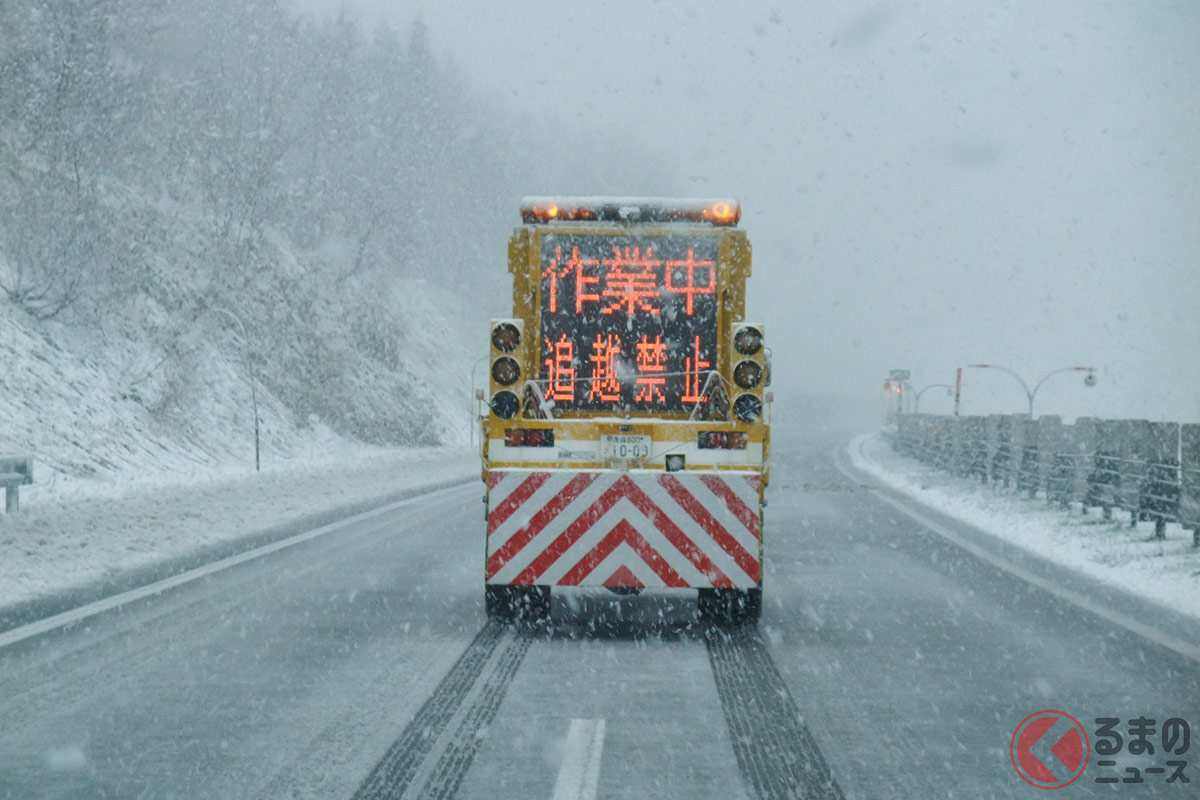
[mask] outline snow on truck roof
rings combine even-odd
[[[734,199],[688,199],[644,197],[586,196],[575,197],[529,196],[521,200],[521,218],[526,225],[558,221],[599,221],[632,223],[695,222],[706,222],[715,226],[736,227],[740,217],[740,204]]]

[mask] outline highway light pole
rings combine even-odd
[[[1087,374],[1084,379],[1085,386],[1091,387],[1096,385],[1095,368],[1078,366],[1074,367],[1066,367],[1054,370],[1042,377],[1031,391],[1026,382],[1015,372],[1007,368],[992,364],[979,363],[977,364],[967,364],[968,368],[984,368],[997,369],[1010,375],[1019,381],[1027,397],[1029,418],[1033,419],[1033,403],[1037,392],[1049,377],[1066,372],[1086,372]]]
[[[475,432],[478,425],[477,413],[478,403],[476,385],[476,375],[478,367],[487,360],[488,356],[486,355],[476,360],[472,367],[471,374],[471,387],[472,397],[475,404],[470,409],[471,422],[470,435],[470,441],[473,446],[475,443]]]
[[[904,414],[904,394],[903,396],[904,385],[911,376],[910,370],[904,369],[892,369],[889,373],[888,379],[884,384],[885,390],[890,391],[893,383],[895,384],[897,394],[898,406],[897,414]],[[911,383],[909,387],[911,390]]]
[[[260,425],[257,405],[255,372],[248,354],[250,341],[242,321],[231,311],[218,307],[209,307],[212,311],[223,314],[234,322],[239,328],[243,342],[243,357],[250,374],[249,382],[252,390],[252,403],[254,419],[254,430],[255,464],[256,472],[260,472]]]
[[[934,388],[946,388],[948,396],[953,391],[954,387],[948,384],[942,384],[931,384],[923,388],[915,394],[915,402],[914,413],[919,413],[919,405],[921,397],[927,390]]]

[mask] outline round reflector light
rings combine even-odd
[[[750,360],[744,360],[736,365],[734,372],[734,381],[740,387],[746,389],[752,389],[760,384],[762,377],[762,367],[757,363]]]
[[[762,348],[762,333],[756,328],[748,326],[739,329],[735,334],[734,343],[735,349],[740,353],[744,355],[754,355]]]
[[[492,364],[492,377],[495,382],[505,386],[515,383],[520,378],[520,368],[515,359],[506,356],[498,359]]]
[[[734,402],[734,412],[738,419],[748,422],[757,421],[761,416],[763,408],[762,401],[757,397],[751,394],[742,394],[737,397]]]
[[[519,346],[521,337],[520,332],[516,326],[510,323],[502,323],[495,326],[492,331],[492,343],[495,348],[503,352],[511,352]]]
[[[508,391],[499,391],[492,397],[491,408],[498,417],[505,419],[509,419],[515,416],[519,410],[520,406],[520,401],[515,393]]]

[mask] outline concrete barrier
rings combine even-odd
[[[1038,421],[1025,416],[1014,421],[1015,439],[1019,439],[1019,460],[1016,472],[1016,487],[1018,492],[1025,493],[1031,498],[1035,497],[1042,483],[1040,462],[1042,457],[1041,426]]]
[[[970,436],[968,432],[969,423],[968,418],[951,416],[947,418],[947,424],[949,443],[949,450],[946,469],[953,474],[960,476],[966,476],[969,464],[969,442]]]
[[[1083,503],[1083,513],[1087,513],[1088,506],[1085,501],[1088,495],[1090,484],[1090,477],[1094,473],[1099,444],[1099,419],[1092,417],[1079,417],[1067,432],[1068,451],[1072,465],[1072,471],[1068,500]]]
[[[1200,547],[1200,424],[1182,424],[1180,428],[1180,458],[1181,492],[1179,513],[1181,525],[1193,531],[1193,543]]]
[[[964,417],[906,414],[899,419],[895,448],[939,469],[1016,489],[1032,497],[1044,489],[1047,500],[1063,506],[1079,501],[1085,515],[1094,507],[1101,508],[1105,519],[1111,519],[1114,507],[1130,512],[1132,526],[1139,521],[1154,521],[1156,537],[1164,538],[1167,523],[1176,521],[1193,532],[1194,542],[1200,547],[1200,425],[1140,420],[1101,420],[1084,416],[1065,426],[1060,417],[1047,415],[1032,421],[1027,414]]]
[[[1007,487],[1008,483],[1009,468],[1011,460],[1011,418],[1005,415],[997,415],[994,424],[994,436],[989,440],[990,464],[989,471],[992,482]]]
[[[935,428],[933,419],[927,415],[920,415],[917,420],[917,457],[924,463],[931,463],[933,450]]]
[[[1145,477],[1139,489],[1137,512],[1137,519],[1155,521],[1155,538],[1164,538],[1166,522],[1178,521],[1180,501],[1179,448],[1180,440],[1180,427],[1178,423],[1164,422],[1149,422],[1146,426],[1139,448],[1146,463]]]
[[[1110,420],[1097,420],[1096,425],[1096,450],[1092,469],[1088,476],[1088,487],[1083,501],[1086,507],[1101,507],[1104,519],[1111,519],[1113,508],[1119,506],[1122,474],[1120,455],[1121,432],[1120,421]]]
[[[21,485],[31,485],[33,481],[33,456],[7,456],[0,458],[0,485],[5,489],[5,512],[10,514],[19,512],[19,493]]]
[[[946,415],[933,416],[933,453],[932,462],[937,468],[948,471],[951,469],[954,447],[952,438],[954,430],[954,417]]]
[[[919,421],[914,414],[901,414],[896,416],[897,433],[893,444],[896,451],[904,455],[915,455],[916,430]]]
[[[961,430],[964,437],[963,454],[965,475],[979,479],[983,482],[987,482],[988,468],[988,447],[987,418],[980,416],[972,416],[962,418]]]
[[[1065,436],[1065,431],[1059,416],[1047,415],[1038,418],[1037,423],[1038,471],[1037,482],[1046,492],[1047,499],[1051,500],[1050,494],[1056,460],[1061,455],[1066,454],[1068,447]]]
[[[1149,436],[1149,420],[1116,420],[1117,451],[1121,473],[1116,505],[1131,514],[1131,526],[1136,524],[1141,488],[1147,479],[1148,461],[1145,456],[1146,442]]]

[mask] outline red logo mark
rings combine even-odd
[[[1017,727],[1010,743],[1010,754],[1015,771],[1029,784],[1044,789],[1059,789],[1073,783],[1083,772],[1087,765],[1090,750],[1090,746],[1086,731],[1074,717],[1058,710],[1042,710],[1026,717]],[[1049,768],[1032,750],[1052,728],[1057,728],[1053,736],[1047,737],[1047,741],[1055,740],[1047,751],[1043,745],[1037,749],[1054,756],[1058,763]]]

